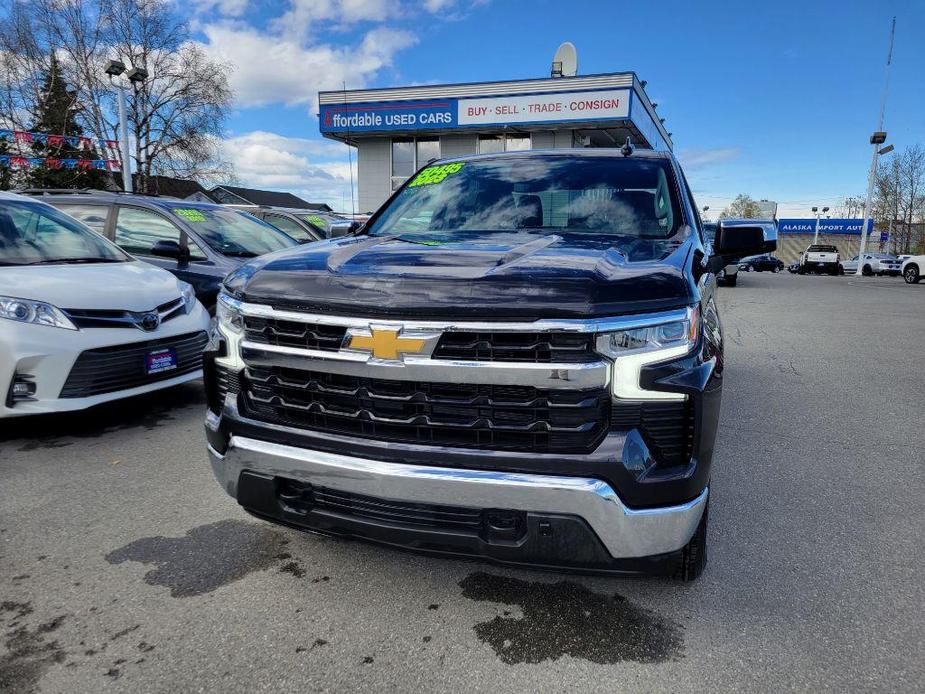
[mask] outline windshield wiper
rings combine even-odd
[[[124,262],[119,259],[96,257],[76,257],[74,258],[68,258],[46,259],[24,263],[24,265],[59,264],[72,264],[95,263],[113,263]]]

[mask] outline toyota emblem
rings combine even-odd
[[[143,330],[148,331],[153,331],[159,326],[160,318],[157,313],[146,313],[141,318],[140,324]]]

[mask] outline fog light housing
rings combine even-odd
[[[10,387],[7,399],[7,406],[12,407],[15,402],[20,402],[34,399],[36,392],[36,384],[32,375],[26,374],[15,374]]]

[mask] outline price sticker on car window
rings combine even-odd
[[[464,162],[458,162],[447,164],[428,167],[421,171],[408,185],[410,187],[416,187],[426,185],[434,185],[442,183],[446,178],[459,172],[464,166]]]
[[[203,222],[207,221],[206,217],[200,210],[184,208],[174,209],[174,213],[178,216],[190,222]]]

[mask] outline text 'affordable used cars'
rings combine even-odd
[[[43,202],[7,193],[0,193],[0,417],[78,410],[108,401],[176,385],[202,377],[202,350],[208,339],[209,315],[196,298],[193,287],[165,271],[131,257],[97,233]]]
[[[266,519],[312,531],[362,538],[429,552],[478,557],[505,563],[605,571],[668,574],[693,580],[705,567],[710,474],[724,366],[722,330],[715,301],[716,273],[743,257],[775,250],[775,225],[718,226],[712,247],[705,244],[696,206],[676,160],[669,153],[562,150],[488,155],[437,162],[416,173],[354,236],[324,241],[247,262],[227,278],[218,305],[218,332],[206,352],[207,438],[213,469],[222,487],[250,512]]]

